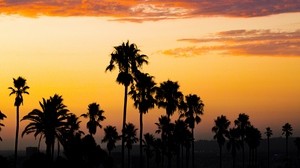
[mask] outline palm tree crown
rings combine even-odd
[[[107,118],[104,116],[103,115],[104,111],[101,109],[100,108],[99,104],[95,103],[92,103],[88,105],[88,112],[85,114],[80,115],[83,116],[85,118],[89,118],[89,121],[87,123],[87,127],[89,131],[90,135],[96,134],[97,127],[102,128],[102,124],[101,126],[100,122]]]
[[[0,111],[0,122],[2,119],[3,121],[5,117],[6,119],[6,115],[4,114]],[[0,132],[2,128],[1,127],[5,126],[3,125],[5,124],[1,123],[0,124]],[[0,136],[0,141],[2,141],[2,138]]]
[[[9,88],[11,91],[12,92],[8,95],[12,95],[15,94],[16,96],[14,104],[16,106],[21,106],[19,105],[23,104],[23,94],[29,94],[29,92],[27,91],[29,88],[30,87],[26,85],[26,79],[22,77],[18,77],[17,79],[13,78],[14,88],[13,87],[9,87]]]
[[[107,149],[109,153],[110,156],[111,151],[115,148],[117,147],[115,145],[117,141],[121,139],[121,138],[118,134],[116,127],[112,126],[108,125],[110,126],[106,126],[104,129],[105,134],[102,140],[102,142],[107,142]]]
[[[293,129],[292,126],[288,123],[287,123],[283,126],[282,127],[282,135],[286,135],[284,136],[289,137],[294,133],[292,133]]]

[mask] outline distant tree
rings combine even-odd
[[[212,128],[212,132],[214,132],[215,133],[214,138],[215,140],[216,138],[219,146],[220,154],[220,168],[222,168],[222,149],[225,143],[225,135],[228,134],[228,128],[230,124],[230,121],[226,118],[227,117],[222,115],[216,118],[218,119],[214,120],[215,124],[216,125]]]
[[[45,137],[46,148],[46,152],[47,156],[53,160],[54,154],[54,149],[55,139],[62,140],[62,135],[67,128],[68,130],[69,126],[67,120],[69,116],[69,111],[63,103],[62,96],[56,94],[47,100],[43,98],[43,100],[40,104],[42,110],[36,109],[33,110],[21,119],[23,120],[30,120],[29,124],[25,127],[22,133],[22,137],[26,134],[34,133],[35,138],[36,137],[41,134],[41,137]]]
[[[183,158],[180,159],[180,155],[184,156],[183,155],[183,149],[186,139],[187,137],[188,139],[188,135],[190,132],[188,128],[188,126],[186,122],[182,120],[179,119],[175,121],[174,136],[176,146],[177,164],[176,162],[177,167],[180,167],[180,160],[183,168]]]
[[[4,114],[0,111],[0,122],[2,119],[3,121],[5,117],[6,119],[6,115]],[[0,132],[2,128],[1,127],[2,127],[6,126],[2,123],[0,123],[0,125]],[[0,141],[2,141],[2,138],[0,136]]]
[[[149,62],[147,61],[148,57],[146,55],[140,54],[140,51],[134,43],[130,44],[128,40],[127,43],[122,43],[121,45],[117,46],[114,47],[115,50],[111,53],[111,59],[109,64],[106,69],[106,71],[111,71],[115,69],[117,65],[118,66],[119,72],[118,76],[116,80],[118,83],[124,85],[125,89],[124,98],[123,119],[122,127],[122,131],[124,130],[126,122],[127,100],[128,89],[129,85],[133,82],[133,78],[135,74],[139,72],[139,68],[141,68],[143,64],[147,64]],[[123,132],[122,135],[122,168],[124,168],[124,142]]]
[[[271,129],[272,128],[268,127],[267,126],[265,134],[267,137],[267,142],[268,148],[267,146],[268,154],[268,168],[270,167],[270,138],[273,134]]]
[[[183,104],[181,104],[184,112],[181,116],[185,116],[186,117],[185,121],[188,125],[191,130],[192,134],[192,166],[193,168],[195,167],[194,160],[194,132],[195,124],[199,124],[201,120],[200,115],[203,115],[204,107],[204,105],[201,99],[195,94],[190,94],[186,96],[185,95],[186,102],[183,102]]]
[[[26,85],[26,79],[21,77],[16,78],[18,79],[13,78],[14,87],[9,87],[8,89],[12,90],[10,91],[12,92],[8,95],[16,95],[15,99],[14,106],[16,106],[16,128],[15,145],[14,157],[15,163],[15,167],[17,163],[18,142],[19,134],[19,108],[22,103],[23,105],[23,94],[29,94],[28,90],[29,88],[30,87]]]
[[[261,134],[259,130],[253,126],[250,126],[246,127],[245,141],[248,145],[249,149],[249,166],[252,167],[257,167],[257,148],[259,147],[261,139]]]
[[[150,159],[153,157],[154,147],[155,139],[153,134],[147,133],[145,134],[144,135],[144,141],[143,139],[144,145],[143,145],[146,155],[146,164],[147,168],[149,168]]]
[[[250,126],[249,116],[247,114],[243,113],[242,112],[234,122],[238,129],[239,129],[241,137],[241,141],[242,145],[241,144],[242,150],[242,162],[243,166],[242,167],[244,168],[245,166],[245,150],[244,145],[246,130],[247,127]]]
[[[292,124],[287,123],[286,124],[282,126],[282,135],[284,135],[286,139],[286,155],[288,158],[288,139],[293,133],[293,131],[292,133],[293,129],[291,125]]]
[[[92,103],[88,105],[88,112],[85,114],[80,115],[85,118],[89,118],[89,121],[87,123],[87,127],[89,131],[89,134],[93,136],[95,133],[96,135],[97,127],[102,128],[102,124],[101,126],[100,122],[107,118],[104,116],[103,115],[104,111],[101,109],[99,104],[95,103]]]
[[[240,133],[238,129],[236,128],[233,128],[229,129],[228,135],[227,133],[226,135],[227,139],[228,137],[227,148],[230,152],[231,150],[231,153],[233,161],[233,168],[235,168],[236,164],[236,155],[238,150],[239,150],[241,146]]]
[[[103,140],[102,138],[102,142],[107,142],[107,149],[109,153],[109,156],[111,156],[111,151],[115,148],[117,147],[115,145],[117,141],[121,139],[121,138],[118,134],[117,130],[115,126],[109,126],[111,125],[107,126],[104,129],[105,134]]]
[[[155,102],[155,100],[154,95],[156,91],[156,84],[153,79],[153,77],[146,73],[137,73],[134,79],[135,80],[135,84],[131,86],[131,90],[129,93],[134,101],[134,106],[139,110],[140,116],[140,134],[139,138],[140,144],[140,168],[144,167],[143,160],[143,149],[142,151],[143,145],[142,143],[143,139],[143,114],[147,114],[148,110],[154,108]]]
[[[131,161],[131,157],[130,153],[132,149],[132,145],[138,141],[137,135],[136,135],[137,130],[133,124],[131,123],[129,123],[125,125],[125,128],[123,132],[125,135],[124,134],[125,145],[128,151],[128,168],[130,168]]]
[[[300,137],[297,137],[294,141],[294,143],[297,149],[297,154],[299,158],[300,155]]]

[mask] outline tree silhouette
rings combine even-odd
[[[18,79],[13,78],[14,87],[9,87],[8,89],[12,90],[10,91],[12,92],[8,95],[12,95],[14,94],[16,95],[15,99],[14,106],[16,106],[16,129],[15,146],[15,151],[14,156],[15,162],[15,166],[17,166],[17,157],[18,147],[19,129],[19,108],[22,103],[23,105],[23,94],[29,94],[29,92],[27,91],[29,88],[30,87],[26,85],[26,79],[21,77],[16,78]]]
[[[89,121],[87,123],[87,127],[89,131],[89,134],[93,136],[93,134],[96,134],[97,128],[97,127],[102,128],[102,124],[101,126],[100,122],[107,118],[104,116],[103,115],[104,111],[100,108],[99,104],[95,103],[92,103],[88,105],[88,112],[85,114],[80,115],[85,118],[89,118]]]
[[[201,120],[200,115],[203,115],[203,109],[204,105],[201,99],[195,94],[190,94],[186,96],[185,95],[186,102],[184,103],[183,104],[184,113],[182,114],[186,117],[185,121],[188,125],[191,130],[192,134],[192,166],[193,168],[195,167],[194,162],[194,132],[195,124],[201,123],[200,122]]]
[[[4,114],[0,111],[0,121],[3,120],[4,120],[5,117],[6,119],[6,115]],[[2,128],[1,127],[2,127],[6,126],[4,124],[0,122],[0,124],[0,132]],[[0,141],[2,141],[2,138],[0,136]]]
[[[247,127],[246,126],[245,135],[245,141],[248,145],[249,149],[249,167],[257,167],[257,149],[260,144],[261,136],[261,134],[259,130],[253,126],[252,125]]]
[[[192,137],[191,132],[189,131],[187,123],[184,121],[179,119],[175,121],[174,136],[175,141],[176,145],[176,146],[177,163],[176,164],[178,168],[180,166],[180,162],[181,160],[181,167],[183,167],[183,159],[184,161],[183,154],[183,148],[187,142],[187,141],[191,142],[193,138]],[[182,156],[180,160],[180,156],[180,155]]]
[[[225,143],[225,136],[228,132],[228,128],[230,124],[230,122],[226,117],[226,116],[221,115],[220,117],[219,115],[215,121],[214,119],[215,125],[212,129],[213,132],[215,133],[214,138],[215,140],[216,138],[219,146],[220,154],[220,168],[222,168],[222,149]]]
[[[227,148],[230,152],[231,150],[231,153],[233,161],[233,168],[235,168],[236,164],[236,155],[238,150],[239,150],[241,146],[240,135],[240,131],[236,128],[233,128],[229,129],[228,135],[227,133],[226,135],[227,139],[228,137]]]
[[[39,135],[40,135],[45,138],[46,148],[46,152],[47,156],[53,160],[54,154],[54,146],[56,137],[61,142],[63,131],[69,128],[67,120],[68,116],[68,111],[69,111],[63,103],[63,101],[62,96],[55,94],[54,96],[49,98],[47,100],[43,98],[43,101],[39,103],[42,109],[43,110],[35,109],[22,118],[22,122],[24,120],[29,120],[30,122],[24,129],[23,133],[22,131],[22,137],[26,134],[34,133],[35,137]]]
[[[144,145],[143,145],[146,155],[146,164],[147,168],[149,168],[149,164],[150,160],[153,156],[154,148],[155,139],[153,134],[147,133],[144,136],[144,141],[143,139]]]
[[[270,167],[270,138],[273,134],[271,129],[272,128],[268,127],[267,126],[265,134],[267,137],[267,145],[268,159],[268,168]]]
[[[131,157],[130,153],[132,149],[132,145],[138,141],[138,138],[136,136],[137,129],[135,127],[132,123],[129,123],[125,125],[125,128],[123,132],[125,135],[124,134],[125,145],[128,151],[128,168],[130,168],[130,163],[131,165],[130,159],[131,161]]]
[[[234,122],[238,129],[239,129],[241,137],[242,151],[242,162],[243,168],[245,167],[245,150],[244,146],[245,136],[246,132],[245,132],[247,127],[250,126],[249,116],[244,113],[240,113],[242,114],[239,114],[238,119],[237,118]]]
[[[142,145],[143,135],[143,114],[147,114],[148,110],[154,108],[155,102],[154,96],[156,89],[156,84],[153,80],[153,76],[151,76],[145,73],[137,73],[135,79],[135,85],[132,85],[131,90],[129,93],[134,101],[134,106],[139,109],[140,117],[140,134],[139,138],[140,144],[140,167],[142,168],[143,166],[143,152],[142,148],[143,144]]]
[[[102,140],[102,142],[107,142],[107,149],[109,153],[109,156],[111,156],[111,151],[115,148],[117,147],[115,145],[117,141],[121,139],[121,138],[118,134],[117,130],[115,126],[113,126],[109,125],[104,128],[104,130],[105,134]]]
[[[287,123],[286,124],[282,126],[282,135],[284,135],[286,139],[286,155],[288,158],[288,139],[293,133],[292,134],[293,129],[291,125],[292,124]]]
[[[117,78],[116,81],[120,84],[124,85],[125,88],[124,93],[124,102],[123,115],[122,132],[124,130],[126,122],[127,99],[128,90],[128,86],[133,82],[133,78],[135,74],[139,72],[139,68],[141,68],[144,63],[147,64],[147,59],[148,57],[139,53],[140,51],[135,44],[130,44],[128,40],[126,44],[124,42],[120,45],[113,48],[115,49],[111,54],[111,59],[109,64],[106,68],[106,71],[110,71],[114,70],[117,65],[119,69],[119,73]],[[124,168],[124,134],[122,133],[122,168]]]

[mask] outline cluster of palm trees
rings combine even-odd
[[[245,168],[245,148],[244,144],[247,143],[249,151],[249,156],[248,160],[249,166],[247,167],[257,167],[257,148],[259,147],[262,136],[260,131],[252,125],[247,114],[241,113],[238,117],[234,122],[234,126],[231,128],[229,128],[231,123],[224,115],[219,116],[215,121],[215,126],[211,129],[215,134],[213,139],[216,139],[219,146],[220,154],[219,153],[220,159],[220,168],[222,168],[222,149],[226,142],[227,150],[231,153],[233,164],[232,162],[233,168],[235,168],[236,164],[236,159],[237,153],[241,148],[242,152],[242,167]],[[286,138],[286,156],[288,156],[288,139],[292,134],[292,130],[293,132],[292,126],[288,123],[282,126],[282,133]],[[268,150],[268,168],[270,165],[270,138],[273,134],[273,133],[270,127],[267,127],[265,133],[267,138]],[[300,146],[300,139],[299,141],[299,148]],[[295,141],[295,142],[297,146],[297,141]]]

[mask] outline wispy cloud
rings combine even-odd
[[[36,17],[41,15],[52,16],[93,16],[114,17],[118,19],[130,21],[137,21],[169,19],[202,16],[217,16],[240,17],[248,17],[263,16],[282,13],[293,12],[300,12],[300,0],[276,0],[272,1],[258,0],[249,0],[245,1],[237,0],[213,0],[215,1],[207,0],[166,0],[162,1],[154,0],[95,0],[91,1],[85,0],[0,0],[0,14],[14,14],[32,17]]]
[[[230,55],[237,56],[235,55],[252,56],[294,56],[300,57],[300,30],[289,32],[276,32],[269,30],[231,30],[217,33],[208,37],[198,38],[200,39],[194,38],[179,39],[178,41],[191,43],[198,46],[182,48],[178,48],[162,51],[162,53],[166,55],[170,55],[176,57],[182,57],[204,55],[209,53],[214,52],[220,53],[224,55]]]

